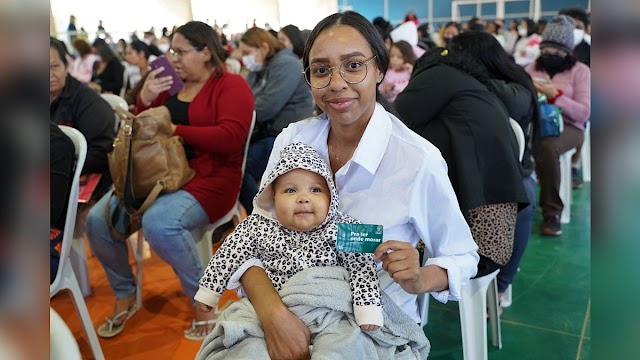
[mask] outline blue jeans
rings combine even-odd
[[[520,211],[517,216],[515,231],[513,251],[512,256],[508,263],[501,267],[497,277],[498,287],[498,292],[503,293],[511,283],[512,283],[525,251],[532,231],[532,225],[535,212],[535,190],[536,184],[533,177],[529,176],[523,179],[523,183],[529,199],[530,205]]]
[[[268,137],[261,139],[250,145],[248,152],[246,166],[240,193],[240,202],[247,212],[247,214],[251,214],[253,207],[253,200],[258,191],[257,181],[260,180],[265,170],[275,141],[275,137]]]
[[[189,193],[183,190],[159,196],[143,215],[141,222],[145,237],[154,251],[166,262],[171,266],[178,277],[185,293],[192,301],[199,287],[199,280],[203,273],[194,239],[190,231],[201,227],[209,223],[209,217],[196,199]],[[117,206],[118,199],[109,191],[91,209],[86,221],[86,232],[93,252],[98,258],[105,270],[108,280],[118,299],[130,297],[134,295],[136,291],[135,279],[128,261],[128,248],[126,240],[115,238],[111,235],[104,213],[107,202],[111,201],[110,205],[112,210]],[[124,228],[124,215],[117,219],[119,228]]]

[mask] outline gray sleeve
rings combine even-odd
[[[269,64],[266,70],[264,85],[254,94],[255,100],[256,121],[261,122],[268,121],[274,119],[282,110],[294,93],[302,76],[302,66],[299,61],[292,57],[288,56],[282,56],[281,58],[273,59],[273,63]]]

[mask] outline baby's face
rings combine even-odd
[[[325,179],[317,173],[301,169],[294,169],[278,177],[273,183],[274,191],[274,201],[276,216],[279,222],[287,228],[299,231],[308,231],[320,225],[326,218],[329,210],[331,194]]]

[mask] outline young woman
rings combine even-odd
[[[373,25],[358,13],[349,11],[328,16],[317,24],[309,36],[303,57],[304,77],[311,88],[314,100],[324,114],[291,124],[277,137],[266,170],[270,173],[278,160],[282,149],[288,144],[299,141],[310,145],[330,164],[341,199],[340,210],[366,223],[384,225],[384,242],[375,250],[381,287],[415,322],[420,322],[415,294],[430,292],[440,301],[459,299],[461,287],[475,274],[478,260],[476,248],[447,176],[446,165],[435,147],[410,130],[381,104],[388,104],[376,89],[389,66],[389,58],[384,42]],[[257,262],[241,275],[242,286],[255,308],[264,329],[268,351],[271,358],[305,358],[309,356],[309,331],[299,318],[287,309],[264,271]],[[421,265],[416,247],[421,238],[432,257]]]

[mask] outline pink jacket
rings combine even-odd
[[[561,108],[564,122],[584,131],[585,125],[590,116],[591,106],[591,77],[590,68],[583,63],[577,62],[572,68],[557,74],[551,79],[551,83],[559,90],[562,90],[563,94],[556,99],[554,104]],[[524,68],[533,78],[543,78],[548,74],[543,70],[535,70],[535,62]]]

